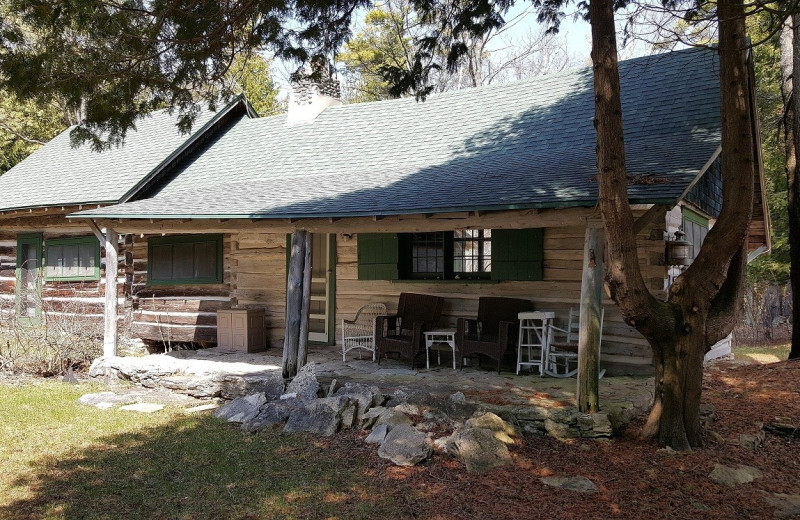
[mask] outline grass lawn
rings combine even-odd
[[[785,342],[785,344],[765,345],[746,345],[738,346],[733,348],[733,354],[736,359],[744,359],[760,363],[769,363],[787,360],[791,345]]]
[[[209,417],[208,413],[190,416],[175,407],[153,414],[98,409],[76,402],[80,395],[103,389],[86,383],[73,386],[55,381],[21,386],[0,385],[0,519],[45,518],[366,518],[403,516],[369,477],[369,457],[359,457],[357,451],[368,448],[353,435],[351,441],[338,435],[335,450],[327,440],[300,435],[285,436],[273,431],[252,435]]]
[[[617,519],[644,520],[773,518],[778,506],[769,501],[796,494],[800,475],[800,439],[764,433],[761,426],[777,418],[796,425],[800,417],[800,362],[783,362],[763,364],[722,361],[705,369],[702,399],[716,410],[706,432],[706,446],[687,453],[676,453],[639,438],[643,417],[611,441],[520,436],[510,448],[513,464],[482,475],[467,474],[461,462],[437,452],[429,462],[410,468],[399,468],[377,456],[375,447],[362,442],[366,433],[350,430],[329,438],[266,431],[252,435],[204,414],[189,416],[175,406],[153,414],[98,409],[76,402],[81,394],[104,389],[99,386],[35,380],[23,385],[0,384],[0,520],[41,519],[323,519],[528,520]],[[718,463],[733,468],[743,465],[759,468],[763,475],[749,484],[732,487],[716,483],[709,476]],[[551,476],[589,478],[598,488],[596,493],[584,494],[550,486],[540,479]]]

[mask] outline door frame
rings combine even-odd
[[[40,320],[42,311],[41,304],[42,286],[43,252],[43,233],[25,233],[17,235],[16,276],[15,301],[15,311],[18,320]],[[23,271],[22,266],[24,262],[23,255],[23,248],[27,245],[35,245],[36,249],[36,259],[37,263],[35,281],[35,312],[33,317],[21,315],[22,309],[23,280],[22,277]]]
[[[328,271],[327,292],[329,296],[327,308],[328,320],[328,329],[327,340],[319,341],[312,341],[310,338],[308,342],[316,345],[336,345],[336,317],[335,313],[336,281],[336,265],[337,261],[336,240],[336,233],[327,233],[328,237]],[[288,280],[289,265],[291,253],[291,234],[287,234],[286,261],[287,262],[286,275]]]

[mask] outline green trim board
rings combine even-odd
[[[683,205],[681,209],[683,219],[688,221],[693,222],[708,229],[709,225],[709,218],[703,216],[697,212]]]
[[[223,282],[223,235],[219,234],[193,235],[152,237],[148,239],[148,252],[147,281],[148,285],[173,285],[218,284]]]
[[[44,281],[93,281],[100,280],[100,245],[98,239],[92,235],[82,237],[56,238],[45,240],[45,251],[43,264],[45,269]],[[66,252],[69,247],[76,248],[73,258],[78,265],[66,266]],[[91,274],[63,274],[63,269],[68,268],[91,270]],[[54,274],[58,269],[62,269],[62,274]],[[83,262],[88,260],[89,265],[79,265]],[[86,254],[88,248],[92,250]]]
[[[40,269],[42,265],[42,249],[43,235],[39,233],[18,234],[17,239],[16,276],[15,307],[17,319],[37,320],[41,318],[41,294],[42,282]],[[23,276],[29,270],[33,271],[34,288],[31,296],[23,287],[24,283]],[[33,313],[30,312],[30,308],[24,304],[32,295],[33,301],[28,300],[28,304],[33,303]],[[32,259],[35,264],[32,270],[30,265]]]

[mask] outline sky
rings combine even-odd
[[[580,18],[576,20],[573,12],[567,12],[561,24],[559,36],[566,41],[567,50],[574,68],[579,68],[590,65],[591,36],[589,23]],[[536,20],[536,14],[529,2],[516,2],[505,18],[509,25],[505,32],[507,38],[518,39],[531,31],[535,32],[543,28]],[[289,86],[288,81],[288,76],[294,69],[294,65],[278,62],[273,62],[273,77],[280,87],[282,98],[288,97]],[[628,44],[626,48],[620,50],[620,59],[626,59],[645,55],[651,52],[650,46],[638,41],[638,43]],[[618,29],[621,33],[624,22],[624,15],[620,15],[617,21]],[[496,42],[499,47],[504,46],[504,39],[500,39]],[[497,53],[505,52],[498,48],[494,49],[488,49]],[[513,48],[505,51],[513,54]],[[618,38],[618,45],[621,45],[621,38]],[[518,21],[517,16],[524,14]],[[365,10],[360,19],[366,14]]]

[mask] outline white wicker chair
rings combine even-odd
[[[376,361],[375,325],[377,317],[388,313],[385,305],[381,303],[371,303],[360,308],[353,320],[342,320],[342,347],[343,361],[346,362],[346,353],[354,349],[359,349],[359,359],[361,359],[361,350],[371,351],[373,360]]]
[[[545,373],[555,377],[571,377],[577,373],[580,311],[570,308],[568,323],[566,330],[552,325],[550,330],[551,338],[548,355],[546,361]],[[600,318],[600,339],[602,343],[602,333],[605,309],[603,307]],[[605,370],[601,370],[599,377],[603,377]]]

